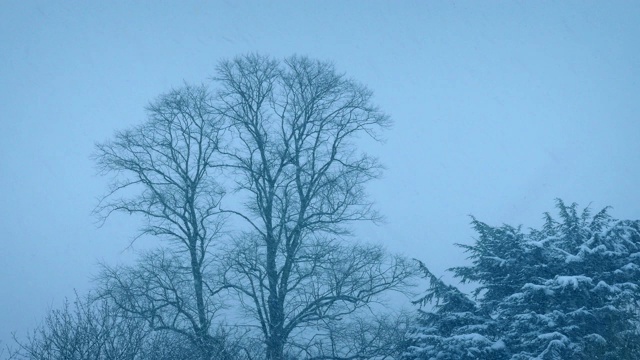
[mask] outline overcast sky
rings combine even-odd
[[[372,88],[376,102],[396,121],[384,145],[366,147],[388,167],[384,177],[370,186],[370,193],[387,220],[382,226],[358,226],[357,238],[386,244],[387,248],[421,259],[439,275],[448,267],[464,263],[464,255],[452,244],[473,241],[469,213],[488,223],[539,227],[543,211],[553,211],[555,197],[598,209],[611,204],[614,217],[640,219],[640,139],[640,1],[597,1],[304,1],[275,2],[195,1],[0,1],[0,310],[0,341],[9,342],[11,330],[23,334],[76,289],[82,294],[91,288],[90,278],[100,260],[112,264],[133,260],[135,253],[126,249],[140,219],[116,215],[100,229],[91,213],[108,180],[97,176],[90,157],[95,143],[109,139],[115,130],[128,128],[145,120],[144,106],[156,96],[182,84],[206,81],[219,60],[254,51],[280,58],[294,54],[333,61],[338,69]]]

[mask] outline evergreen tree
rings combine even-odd
[[[640,340],[638,304],[640,297],[640,220],[615,220],[609,216],[606,208],[592,216],[588,208],[579,213],[576,203],[568,206],[558,199],[558,219],[545,213],[545,223],[540,230],[532,229],[525,233],[522,229],[509,226],[493,227],[474,219],[472,223],[479,236],[472,245],[459,245],[469,253],[470,265],[449,269],[462,282],[477,285],[470,298],[454,287],[444,284],[423,266],[431,285],[425,296],[420,301],[422,305],[436,302],[431,311],[420,311],[419,326],[413,335],[414,343],[406,355],[408,359],[490,358],[527,359],[635,359],[640,357]]]
[[[413,335],[414,344],[411,348],[411,358],[452,360],[471,359],[502,359],[504,344],[500,341],[492,341],[496,323],[471,299],[454,286],[448,285],[429,271],[423,263],[419,261],[419,266],[425,276],[429,280],[430,286],[425,295],[414,303],[424,306],[430,303],[434,305],[430,311],[419,310],[420,315],[419,326]]]

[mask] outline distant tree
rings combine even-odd
[[[558,199],[559,220],[545,213],[545,223],[542,229],[523,233],[521,229],[508,226],[493,227],[474,219],[473,225],[480,237],[471,245],[460,245],[469,253],[472,265],[452,268],[455,278],[477,285],[471,299],[453,287],[445,285],[424,268],[431,283],[430,289],[422,300],[427,303],[436,300],[443,301],[430,310],[421,312],[420,325],[414,332],[412,345],[405,355],[407,359],[473,358],[474,354],[478,354],[477,358],[515,359],[635,359],[640,357],[640,319],[638,311],[640,296],[640,220],[614,220],[608,214],[606,208],[592,216],[588,208],[579,214],[576,203],[568,206]]]
[[[331,322],[324,325],[323,330],[326,335],[301,346],[297,359],[313,359],[317,360],[324,359],[361,359],[390,360],[399,359],[406,348],[408,341],[409,328],[413,323],[409,314],[404,312],[394,313],[382,311],[378,314],[362,314],[358,316],[351,316],[348,321]]]
[[[16,339],[16,348],[0,352],[0,359],[15,360],[195,360],[204,359],[241,360],[258,359],[239,333],[227,332],[221,327],[211,336],[218,341],[213,351],[205,352],[199,343],[187,335],[180,334],[172,329],[150,328],[148,318],[111,301],[103,299],[96,300],[92,294],[84,299],[78,298],[72,303],[66,300],[62,308],[53,310],[47,315],[43,323],[23,340]]]
[[[193,360],[206,359],[207,354],[211,359],[230,360],[255,360],[260,359],[260,352],[255,350],[255,345],[243,337],[243,333],[235,331],[234,327],[226,328],[218,325],[216,332],[212,336],[219,340],[215,352],[204,353],[199,345],[188,340],[174,331],[153,331],[147,338],[145,343],[144,350],[141,355],[140,360]]]
[[[16,340],[18,348],[12,355],[10,359],[19,360],[137,360],[141,358],[145,340],[148,330],[144,322],[140,319],[126,316],[116,307],[107,301],[94,301],[77,297],[71,304],[67,299],[61,309],[52,310],[46,317],[43,324],[23,341]]]
[[[3,344],[1,340],[0,342],[0,359],[6,360],[10,360],[17,359],[18,354],[15,353],[17,352],[8,345]]]

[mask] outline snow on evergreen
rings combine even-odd
[[[448,269],[462,282],[477,285],[472,294],[466,295],[453,286],[445,284],[421,263],[421,267],[431,285],[425,295],[417,301],[421,306],[432,305],[429,310],[419,309],[419,325],[413,332],[413,344],[405,355],[405,359],[635,359],[640,358],[640,314],[638,307],[640,296],[640,220],[616,220],[609,217],[607,207],[593,216],[588,209],[579,212],[575,203],[568,206],[558,199],[557,206],[559,216],[557,220],[547,213],[542,228],[527,231],[506,225],[494,228],[474,218],[472,224],[479,236],[473,245],[460,245],[469,255],[471,265]]]

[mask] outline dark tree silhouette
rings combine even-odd
[[[98,145],[95,157],[102,172],[114,175],[113,186],[96,211],[105,218],[115,211],[142,215],[146,222],[140,234],[168,238],[171,248],[148,254],[134,267],[105,268],[101,276],[102,294],[133,315],[146,318],[152,329],[175,332],[198,344],[212,356],[219,352],[221,339],[213,335],[212,322],[223,304],[221,295],[233,292],[260,332],[268,360],[284,359],[286,346],[297,351],[323,338],[330,342],[330,328],[338,329],[337,323],[375,303],[386,290],[403,290],[415,267],[403,258],[389,255],[380,247],[347,242],[349,227],[355,221],[376,221],[381,219],[366,196],[365,185],[380,175],[381,167],[375,158],[357,151],[354,141],[363,136],[378,140],[378,133],[390,124],[389,118],[371,103],[372,91],[336,71],[330,63],[295,56],[279,61],[264,56],[249,55],[221,62],[211,83],[212,90],[189,86],[162,96],[149,107],[149,119],[140,127],[117,133],[114,140]]]
[[[169,241],[176,256],[160,252],[157,259],[144,258],[140,269],[124,273],[107,268],[103,275],[105,286],[102,293],[136,315],[145,314],[152,327],[158,326],[164,330],[171,329],[199,343],[203,349],[212,348],[216,340],[210,334],[212,316],[219,307],[210,299],[217,291],[203,276],[210,262],[208,249],[220,231],[222,219],[217,208],[224,191],[215,179],[220,167],[217,157],[223,131],[209,102],[210,96],[204,87],[186,86],[161,96],[148,107],[148,121],[133,129],[116,133],[114,139],[98,145],[94,157],[101,172],[114,175],[110,190],[97,207],[96,213],[105,218],[115,211],[142,215],[146,222],[139,235],[152,235]],[[122,297],[123,293],[140,295],[143,299]],[[176,318],[164,318],[168,312]],[[165,297],[155,301],[159,293]],[[149,278],[135,278],[143,275]]]
[[[221,113],[228,122],[235,141],[227,153],[235,174],[236,190],[243,195],[244,207],[224,210],[244,220],[250,227],[237,238],[230,257],[224,283],[239,292],[244,306],[257,319],[265,341],[268,359],[283,359],[285,345],[293,333],[324,321],[337,320],[368,304],[383,291],[401,288],[411,273],[411,267],[402,258],[390,258],[377,247],[343,244],[343,236],[349,233],[348,225],[354,221],[375,221],[380,218],[366,197],[364,185],[379,175],[381,168],[376,159],[357,151],[353,141],[359,136],[375,136],[390,123],[388,117],[371,103],[371,91],[335,71],[331,64],[295,56],[279,62],[267,57],[251,55],[224,62],[219,66],[214,80],[220,87],[217,97]]]

